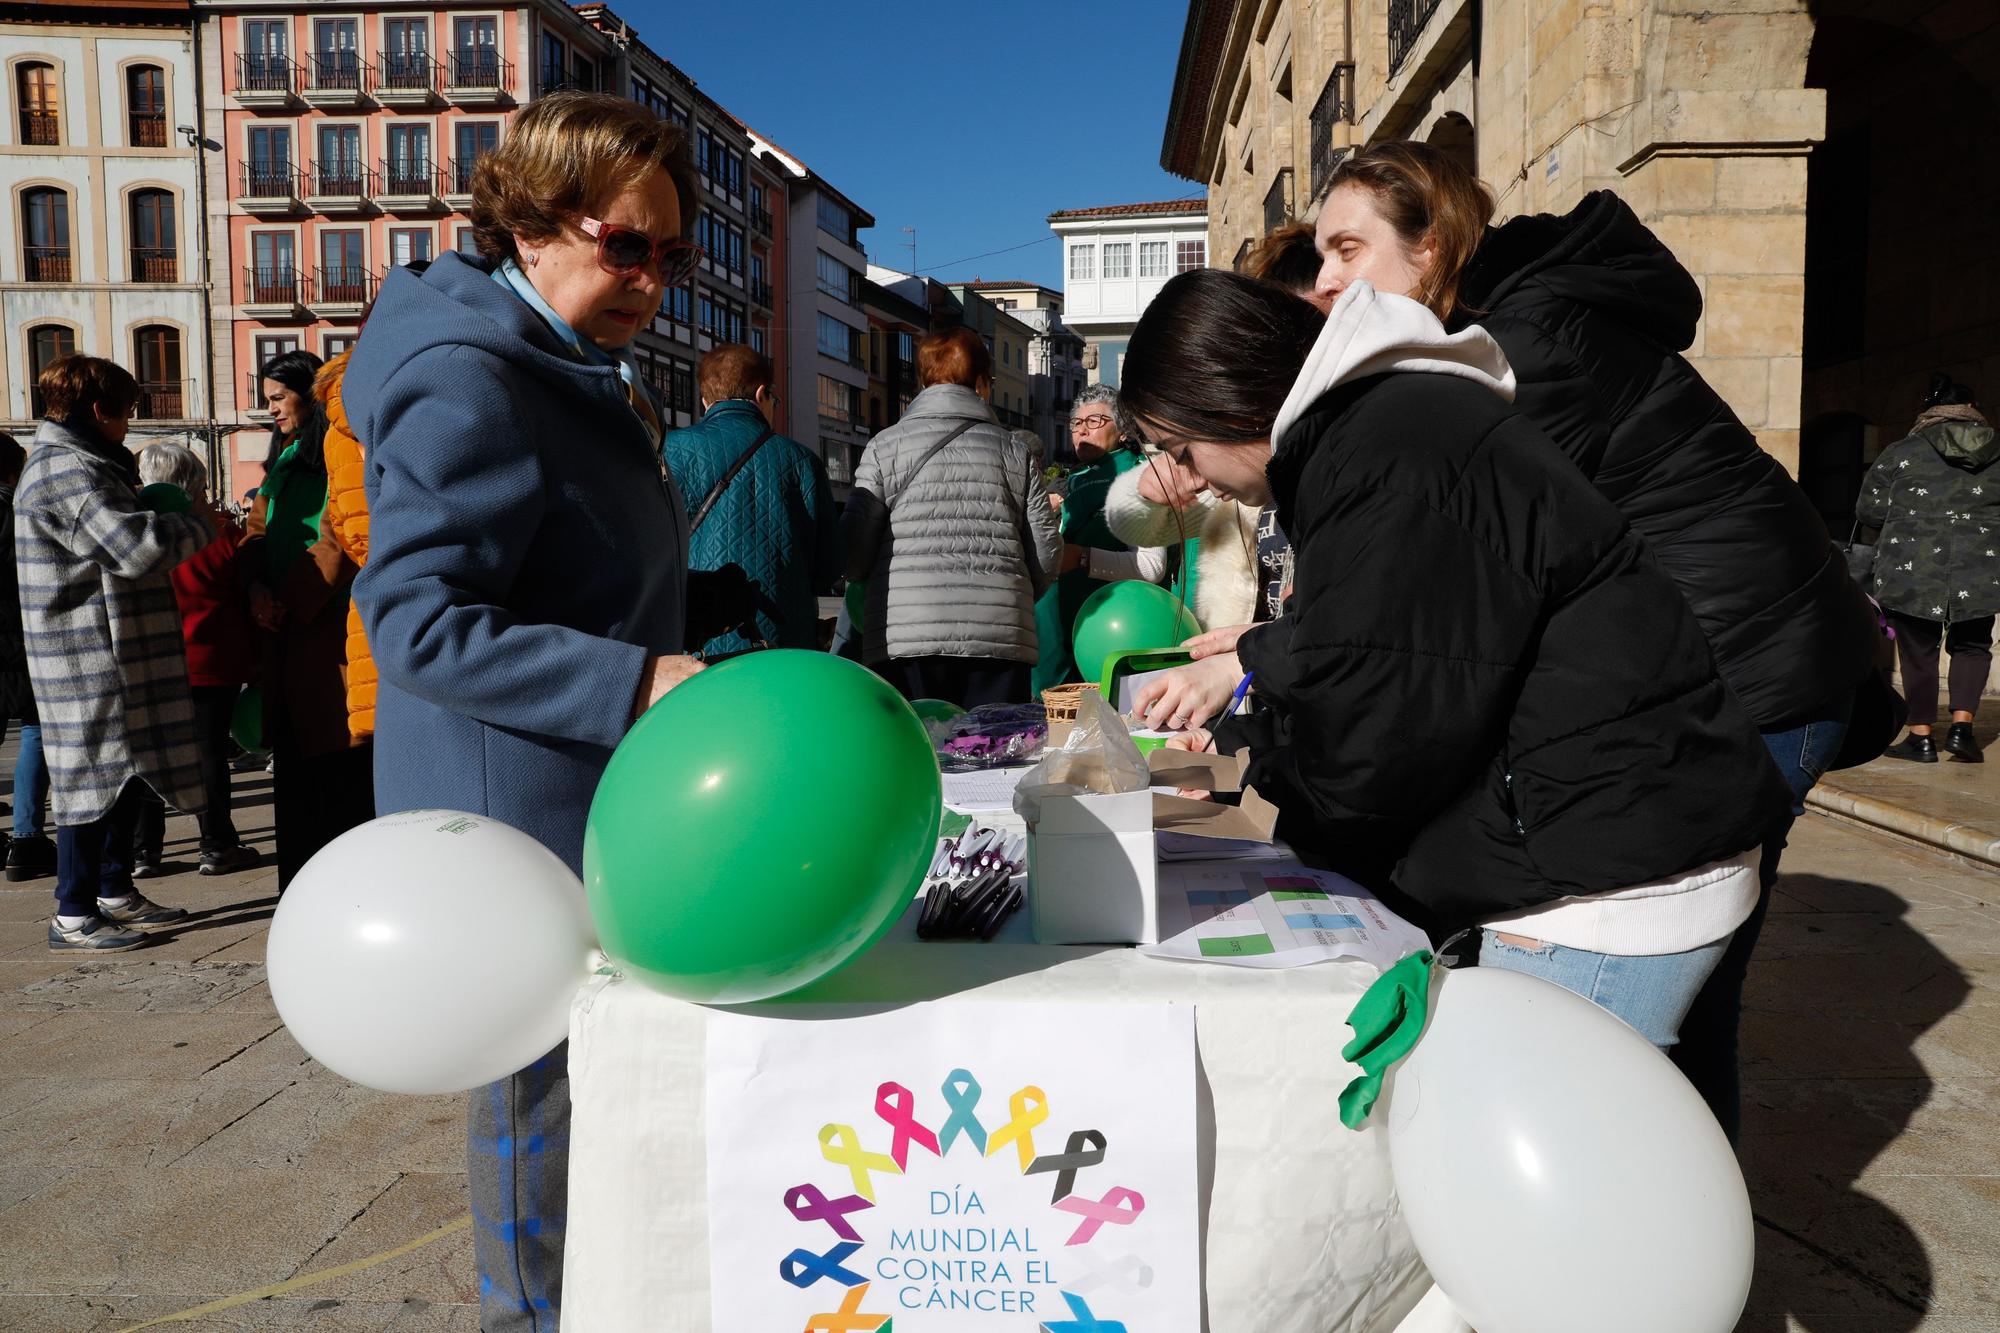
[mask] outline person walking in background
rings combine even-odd
[[[755,604],[754,618],[708,640],[699,650],[710,661],[761,646],[818,650],[818,596],[830,590],[843,569],[839,516],[822,463],[810,450],[774,430],[774,373],[770,358],[746,346],[725,343],[704,355],[697,370],[704,414],[700,422],[666,436],[664,459],[691,506],[690,565],[695,571],[718,571],[734,564],[746,575]]]
[[[18,751],[13,773],[12,832],[6,846],[5,873],[9,882],[23,882],[55,872],[55,847],[42,830],[49,783],[42,750],[40,723],[27,666],[17,572],[14,557],[14,496],[25,460],[25,452],[14,436],[0,431],[0,553],[0,658],[0,736],[9,722],[18,723]]]
[[[274,816],[280,893],[314,854],[334,838],[373,816],[372,755],[366,746],[355,743],[348,728],[345,669],[347,593],[358,569],[335,544],[319,541],[329,486],[324,447],[328,423],[313,390],[321,359],[301,350],[276,357],[259,371],[274,424],[270,461],[246,528],[245,552],[253,567],[251,614],[273,635],[264,677],[265,734],[274,758]]]
[[[15,495],[15,544],[28,668],[41,714],[58,848],[56,914],[47,931],[50,950],[120,951],[144,944],[144,932],[183,921],[185,910],[153,904],[131,886],[129,856],[142,785],[188,813],[204,813],[199,750],[170,570],[214,540],[215,526],[204,499],[186,513],[156,513],[140,507],[138,465],[124,443],[140,392],[132,375],[108,360],[73,354],[51,363],[37,383],[48,409]]]
[[[1096,679],[1103,664],[1075,662],[1072,630],[1077,614],[1089,597],[1112,581],[1131,579],[1159,583],[1169,575],[1169,560],[1165,543],[1130,545],[1115,532],[1105,512],[1114,481],[1140,467],[1142,459],[1130,423],[1120,407],[1117,391],[1106,384],[1083,387],[1072,404],[1069,422],[1072,447],[1079,465],[1067,475],[1059,514],[1062,543],[1056,585],[1041,596],[1035,609],[1039,651],[1032,683],[1035,694],[1059,684]],[[1176,543],[1196,537],[1193,524],[1183,534],[1170,511],[1158,527]]]
[[[1950,652],[1949,687],[1950,726],[1942,748],[1960,762],[1983,763],[1983,753],[1971,727],[1991,671],[1991,646],[1996,612],[2000,612],[2000,472],[1990,471],[2000,452],[2000,438],[1977,406],[1972,390],[1942,372],[1934,374],[1911,435],[1885,448],[1867,476],[1856,512],[1859,526],[1878,531],[1872,575],[1873,592],[1896,631],[1905,700],[1909,706],[1908,735],[1887,752],[1898,759],[1935,764],[1939,748],[1932,735],[1936,713],[1941,645]]]
[[[864,661],[908,698],[941,698],[965,707],[1027,700],[1037,652],[1036,598],[1053,579],[1064,545],[1043,479],[1027,450],[999,425],[991,408],[991,358],[982,339],[969,329],[956,328],[927,335],[917,347],[919,391],[898,423],[870,439],[858,467],[844,520],[848,580],[868,582],[863,622]]]
[[[685,652],[688,627],[687,514],[675,480],[662,469],[660,417],[645,391],[629,344],[652,321],[667,288],[688,282],[701,253],[689,240],[700,201],[686,138],[678,126],[619,96],[562,92],[535,99],[475,166],[471,211],[479,258],[447,252],[419,276],[399,268],[388,276],[340,388],[355,437],[367,446],[368,551],[355,591],[377,666],[376,796],[381,814],[447,807],[499,819],[535,838],[580,874],[586,814],[614,748],[645,709],[703,667]],[[554,1333],[560,1321],[570,1110],[566,1045],[469,1096],[467,1163],[485,1333]]]
[[[172,571],[171,580],[180,614],[206,807],[200,818],[199,872],[204,875],[227,874],[257,865],[258,852],[242,843],[232,819],[230,777],[231,727],[239,693],[255,678],[256,636],[247,611],[249,575],[241,555],[243,529],[233,518],[210,508],[215,540]],[[141,451],[138,458],[141,482],[170,484],[187,493],[191,500],[207,503],[207,468],[192,450],[175,443],[157,443]],[[146,825],[156,810],[163,826],[164,806],[149,802],[137,838],[139,854],[150,851],[157,865],[164,829]]]

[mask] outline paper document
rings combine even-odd
[[[947,772],[942,774],[944,804],[952,809],[968,813],[1011,811],[1014,791],[1028,767],[1019,767],[976,770],[961,772]]]
[[[1261,842],[1244,839],[1204,837],[1163,830],[1156,833],[1157,853],[1160,861],[1294,860],[1290,847],[1281,842]]]
[[[1431,947],[1425,933],[1388,910],[1368,891],[1339,875],[1309,868],[1295,861],[1162,862],[1159,873],[1161,943],[1141,949],[1149,956],[1259,968],[1287,968],[1351,957],[1383,970],[1413,951]]]

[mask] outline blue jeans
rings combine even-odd
[[[131,875],[133,833],[143,802],[150,790],[139,778],[130,780],[105,815],[87,824],[56,828],[57,867],[57,914],[73,916],[95,916],[99,898],[120,898],[135,892]]]
[[[1621,1019],[1664,1052],[1675,1044],[1684,1015],[1722,957],[1728,942],[1725,938],[1686,952],[1654,956],[1610,955],[1545,943],[1533,949],[1510,943],[1491,930],[1483,930],[1479,965],[1524,973],[1560,985]]]
[[[12,812],[12,836],[16,838],[36,837],[43,833],[43,821],[49,789],[49,776],[44,758],[40,723],[23,723],[19,729],[20,744],[13,777]]]
[[[1741,1114],[1738,1038],[1746,974],[1762,928],[1791,823],[1804,813],[1806,796],[1844,745],[1852,703],[1851,696],[1838,701],[1819,718],[1786,730],[1763,733],[1766,745],[1789,786],[1793,799],[1789,817],[1774,829],[1764,845],[1760,874],[1761,891],[1756,908],[1732,938],[1727,951],[1683,1020],[1680,1045],[1672,1052],[1675,1062],[1710,1107],[1733,1144],[1739,1135]]]

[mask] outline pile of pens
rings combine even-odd
[[[1026,871],[1027,837],[972,825],[959,836],[942,838],[926,877],[926,897],[916,929],[920,940],[971,938],[989,942],[1023,899],[1023,890],[1013,880]]]

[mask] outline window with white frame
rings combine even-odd
[[[1184,272],[1206,266],[1206,239],[1193,239],[1177,241],[1176,272]]]
[[[1118,279],[1127,279],[1131,278],[1132,245],[1128,242],[1106,242],[1102,248],[1102,277],[1107,280]]]
[[[1169,243],[1163,240],[1155,241],[1143,241],[1139,243],[1139,277],[1144,278],[1164,278],[1169,276]]]
[[[1096,248],[1095,244],[1075,243],[1070,247],[1068,276],[1071,281],[1095,280]]]

